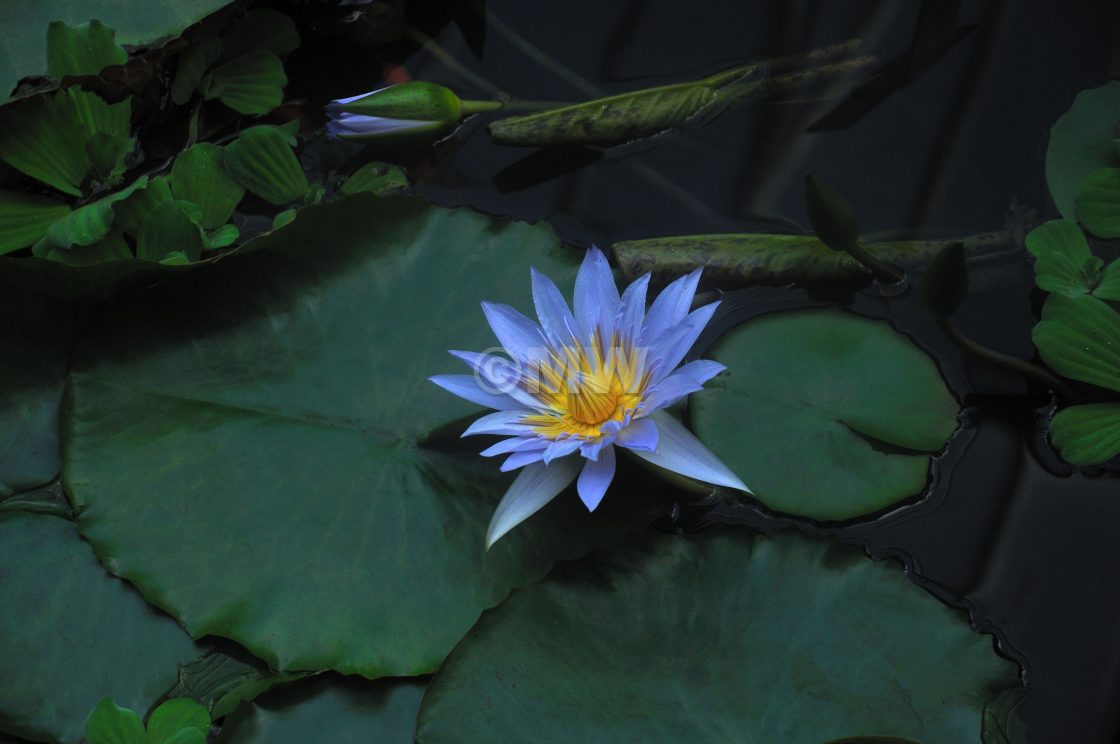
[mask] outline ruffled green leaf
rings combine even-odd
[[[348,178],[339,188],[339,192],[346,195],[364,192],[368,192],[380,195],[390,194],[406,190],[409,184],[406,174],[399,166],[375,162],[363,165]]]
[[[128,198],[137,191],[146,187],[148,177],[142,176],[124,189],[75,210],[53,224],[47,230],[43,240],[46,245],[37,248],[36,255],[48,251],[50,246],[65,249],[75,245],[88,246],[99,241],[107,235],[115,219],[114,204]]]
[[[886,741],[977,742],[988,702],[1002,691],[1019,689],[1018,667],[995,654],[991,637],[972,632],[966,612],[945,605],[909,581],[897,562],[870,562],[861,550],[788,532],[766,537],[741,528],[734,530],[709,529],[686,538],[649,532],[526,588],[485,614],[453,651],[430,684],[421,705],[416,740],[422,744],[480,744],[484,742],[698,744],[737,742],[797,742]],[[671,639],[670,647],[651,654],[651,639]]]
[[[64,217],[71,211],[69,206],[34,195],[9,191],[0,189],[0,255],[30,246],[42,238],[51,224]]]
[[[946,387],[933,360],[886,324],[830,309],[771,314],[752,320],[730,331],[707,355],[729,368],[692,397],[692,420],[696,434],[751,487],[758,499],[774,510],[824,520],[845,520],[871,513],[924,491],[931,459],[956,428],[957,403]]]
[[[207,230],[218,228],[227,222],[244,194],[245,188],[231,177],[223,165],[222,147],[209,143],[198,143],[179,155],[176,159],[171,171],[170,186],[175,199],[193,202],[201,208],[200,224]]]
[[[223,149],[223,164],[228,173],[244,187],[272,204],[283,206],[304,198],[309,192],[309,182],[289,143],[289,137],[278,128],[267,126],[257,126],[244,130],[235,141]]]
[[[1095,236],[1108,239],[1120,237],[1120,168],[1104,168],[1091,172],[1077,188],[1075,199],[1077,216],[1086,229]]]
[[[258,8],[251,11],[232,25],[222,36],[222,58],[231,59],[251,51],[263,50],[282,57],[300,46],[300,38],[294,22],[289,16],[268,8]]]
[[[219,60],[222,48],[222,42],[217,36],[206,35],[191,44],[180,56],[171,88],[172,101],[177,105],[185,104],[200,87],[207,70]]]
[[[132,710],[118,706],[108,697],[98,703],[90,713],[85,726],[85,739],[91,744],[147,744],[144,728],[139,716]]]
[[[185,729],[192,729],[202,736],[204,743],[211,724],[211,717],[206,708],[191,698],[183,697],[176,697],[163,702],[152,712],[147,721],[147,744],[167,744]]]
[[[1072,220],[1076,218],[1075,194],[1084,179],[1092,172],[1101,168],[1120,164],[1120,159],[1114,145],[1120,120],[1120,81],[1111,81],[1102,86],[1079,93],[1071,107],[1052,127],[1046,155],[1046,177],[1051,196],[1063,217]]]
[[[66,92],[59,92],[0,108],[0,158],[18,170],[69,195],[80,197],[82,184],[91,166],[85,147],[88,135],[75,110],[72,97]]]
[[[118,229],[111,229],[106,236],[92,244],[84,246],[74,246],[70,248],[62,248],[51,245],[43,257],[71,266],[87,266],[114,261],[129,259],[133,257],[131,250]]]
[[[115,40],[115,31],[96,19],[73,27],[56,20],[49,24],[47,32],[47,68],[49,76],[59,79],[65,76],[97,75],[104,67],[125,64],[128,60],[128,54]]]
[[[222,103],[243,114],[266,114],[283,103],[283,90],[288,82],[280,59],[274,53],[263,50],[255,50],[244,54],[214,69],[202,85],[206,99],[218,98]]]
[[[1100,280],[1100,259],[1094,259],[1087,241],[1079,226],[1071,220],[1051,220],[1035,228],[1026,236],[1026,247],[1035,258],[1035,283],[1043,291],[1070,294],[1084,294],[1095,289]]]
[[[1081,466],[1101,464],[1120,454],[1120,403],[1106,402],[1073,406],[1060,411],[1050,423],[1051,441],[1068,463]]]
[[[1033,328],[1032,337],[1045,363],[1064,377],[1120,391],[1120,315],[1103,301],[1088,295],[1070,296],[1052,293],[1043,306],[1042,320]]]
[[[191,202],[180,200],[171,200],[160,205],[142,221],[137,234],[137,257],[144,260],[163,261],[176,253],[181,254],[186,261],[173,257],[170,263],[174,265],[199,260],[205,242],[199,220],[201,209]]]
[[[167,178],[163,176],[158,176],[148,180],[146,187],[135,189],[126,199],[115,202],[113,206],[117,224],[127,233],[134,236],[138,233],[140,225],[147,216],[163,203],[172,199],[172,194]]]
[[[215,250],[230,246],[237,241],[240,233],[237,227],[232,224],[227,224],[221,226],[214,230],[204,234],[204,250]]]

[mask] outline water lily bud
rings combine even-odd
[[[922,291],[924,302],[933,314],[940,317],[947,317],[956,312],[968,291],[969,279],[966,259],[963,244],[958,241],[946,245],[932,258],[925,270],[922,280]]]
[[[326,108],[332,119],[327,126],[327,135],[339,139],[362,141],[395,141],[438,137],[453,130],[463,116],[477,111],[498,108],[501,104],[494,102],[462,102],[454,92],[442,85],[421,81],[412,81],[383,88],[372,92],[333,101]]]
[[[834,190],[824,182],[811,175],[807,175],[805,197],[808,216],[814,231],[821,241],[834,250],[846,250],[858,241],[859,234],[858,223],[854,213],[848,203]]]

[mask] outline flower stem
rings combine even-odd
[[[1041,367],[986,347],[967,337],[945,317],[937,317],[938,325],[948,338],[967,353],[979,359],[1019,374],[1042,384],[1063,398],[1070,398],[1074,396],[1072,389],[1063,381]]]
[[[462,110],[462,115],[466,116],[478,113],[492,111],[501,109],[505,104],[500,101],[466,100],[461,100]]]

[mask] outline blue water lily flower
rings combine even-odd
[[[510,437],[482,451],[483,456],[508,455],[500,470],[522,469],[496,509],[486,534],[487,547],[549,502],[577,478],[578,495],[589,510],[596,509],[615,474],[615,446],[624,447],[657,466],[698,480],[750,492],[746,485],[665,409],[693,392],[726,368],[715,361],[699,360],[678,367],[719,305],[718,301],[689,312],[700,276],[699,269],[669,285],[645,312],[649,274],[633,282],[620,296],[604,254],[594,247],[589,250],[575,280],[574,307],[570,308],[552,279],[531,269],[532,292],[539,325],[510,306],[482,302],[483,311],[508,358],[488,353],[450,351],[472,368],[474,375],[438,375],[428,379],[452,393],[497,411],[475,421],[462,435],[490,434]]]

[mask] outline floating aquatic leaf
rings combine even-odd
[[[223,165],[222,147],[209,143],[199,143],[186,150],[177,157],[171,171],[170,186],[175,199],[193,202],[201,208],[200,224],[207,230],[218,228],[227,222],[244,194],[245,188],[231,177]]]
[[[211,726],[211,718],[207,709],[196,701],[187,697],[174,697],[159,705],[149,716],[146,726],[147,733],[146,744],[166,744],[173,741],[179,742],[175,737],[185,730],[192,729],[201,735],[201,744],[205,744],[206,738]]]
[[[1075,199],[1077,217],[1088,231],[1098,237],[1107,239],[1120,237],[1120,168],[1104,168],[1091,172],[1077,188]]]
[[[74,108],[73,100],[65,91],[0,108],[0,157],[16,169],[71,196],[80,196],[82,183],[91,166],[85,147],[88,135]]]
[[[100,132],[93,135],[86,143],[86,153],[89,158],[94,179],[99,183],[110,186],[115,185],[121,180],[126,168],[126,157],[132,152],[135,143],[132,137],[108,134]]]
[[[240,234],[239,228],[232,224],[225,224],[209,232],[204,234],[204,250],[215,250],[229,246],[236,242]]]
[[[940,450],[956,427],[957,406],[932,360],[887,324],[829,309],[769,314],[731,330],[707,355],[728,366],[728,373],[714,379],[705,390],[692,396],[694,432],[742,477],[747,478],[757,498],[776,511],[826,520],[845,520],[877,511],[924,490],[932,454]]]
[[[1120,129],[1120,81],[1111,81],[1102,86],[1080,92],[1071,107],[1052,127],[1046,155],[1046,177],[1051,196],[1063,217],[1072,220],[1076,218],[1075,194],[1082,182],[1091,172],[1104,167],[1120,164],[1120,158],[1113,145]]]
[[[1076,465],[1094,465],[1103,463],[1120,454],[1120,403],[1114,402],[1098,403],[1072,406],[1059,412],[1050,423],[1051,441],[1067,462]]]
[[[451,654],[430,684],[421,706],[417,734],[419,744],[617,742],[723,744],[727,741],[816,743],[872,734],[934,742],[978,741],[986,704],[1002,690],[1019,688],[1018,668],[993,652],[991,637],[972,632],[965,612],[948,607],[910,582],[896,562],[871,562],[860,550],[787,532],[766,538],[743,528],[736,530],[709,530],[687,537],[646,533],[516,593],[481,619]],[[672,639],[672,649],[651,654],[650,639]]]
[[[223,149],[223,165],[232,177],[247,189],[270,203],[283,206],[304,198],[309,192],[308,180],[298,160],[292,151],[288,136],[279,128],[267,126],[256,126],[243,131],[235,141]]]
[[[171,266],[198,260],[204,247],[204,239],[199,220],[201,209],[194,203],[181,200],[171,200],[161,204],[143,220],[137,234],[136,254],[138,258],[153,261],[164,261],[169,258]]]
[[[249,704],[242,706],[227,719],[217,740],[218,744],[298,744],[312,741],[335,742],[413,742],[417,715],[425,687],[423,682],[403,679],[385,680],[374,682],[331,675],[322,675],[275,691]]]
[[[135,711],[116,705],[111,698],[104,698],[94,707],[86,721],[84,729],[85,738],[91,744],[148,744],[145,730],[140,718]]]
[[[134,710],[145,711],[175,682],[177,665],[200,656],[203,650],[174,621],[149,607],[131,587],[106,573],[72,522],[54,516],[8,513],[0,515],[0,564],[4,570],[0,588],[0,605],[20,611],[0,613],[0,674],[5,681],[0,687],[0,729],[36,741],[77,743],[81,737],[85,719],[98,701],[107,696]]]
[[[290,224],[296,217],[298,213],[298,209],[293,208],[285,210],[279,213],[273,218],[272,229],[275,230]]]
[[[35,195],[15,192],[0,189],[0,255],[30,246],[42,238],[49,226],[69,213],[70,206]]]
[[[254,50],[246,53],[227,62],[212,70],[202,84],[205,98],[218,98],[223,103],[242,114],[266,114],[283,103],[283,90],[288,82],[280,59],[273,53],[263,50]]]
[[[366,191],[379,195],[383,195],[402,191],[408,188],[409,184],[406,174],[399,166],[376,162],[363,165],[344,182],[339,189],[340,193],[348,195]]]
[[[1092,294],[1097,297],[1105,300],[1120,301],[1120,259],[1116,259],[1106,266],[1101,273],[1097,287],[1093,290]]]
[[[65,76],[95,75],[107,66],[124,64],[128,59],[128,54],[115,40],[115,31],[96,19],[73,27],[62,21],[54,20],[47,27],[47,73],[58,80]]]
[[[199,88],[206,73],[220,58],[222,49],[222,41],[214,35],[206,35],[191,44],[180,56],[171,88],[172,101],[177,105],[185,104]]]
[[[73,246],[89,246],[103,239],[108,233],[115,219],[114,204],[128,198],[136,191],[145,188],[147,181],[147,176],[142,176],[126,188],[74,210],[50,226],[41,241],[32,249],[37,256],[45,255],[53,248],[67,249]]]
[[[1100,279],[1100,259],[1095,262],[1088,244],[1080,228],[1072,220],[1051,220],[1037,227],[1028,234],[1025,241],[1028,251],[1036,258],[1035,269],[1035,283],[1043,291],[1068,294],[1084,294],[1095,289]]]
[[[1033,329],[1032,338],[1046,364],[1065,377],[1120,391],[1120,314],[1106,303],[1090,295],[1073,295],[1051,294],[1043,305],[1042,320]]]
[[[263,50],[282,57],[300,46],[300,38],[294,22],[289,16],[268,8],[259,8],[252,10],[232,25],[222,36],[222,57],[228,60],[250,51]]]
[[[272,672],[264,663],[239,650],[236,656],[216,650],[196,660],[180,667],[178,684],[169,692],[169,696],[183,696],[199,701],[208,708],[212,719],[222,718],[232,712],[240,703],[253,700],[274,686],[303,678],[302,674]]]
[[[143,219],[163,203],[172,199],[172,194],[166,177],[161,176],[148,179],[145,187],[136,189],[125,199],[116,201],[113,206],[117,224],[127,233],[135,236],[138,232]]]
[[[104,237],[89,245],[66,248],[51,245],[42,257],[71,266],[89,266],[105,262],[129,259],[133,257],[131,250],[125,241],[119,229],[110,229]]]
[[[608,147],[655,135],[673,128],[703,121],[721,110],[735,98],[764,80],[764,66],[747,65],[728,70],[698,81],[658,87],[589,101],[580,104],[497,120],[489,124],[488,129],[495,142],[502,145],[529,146],[581,145]]]

